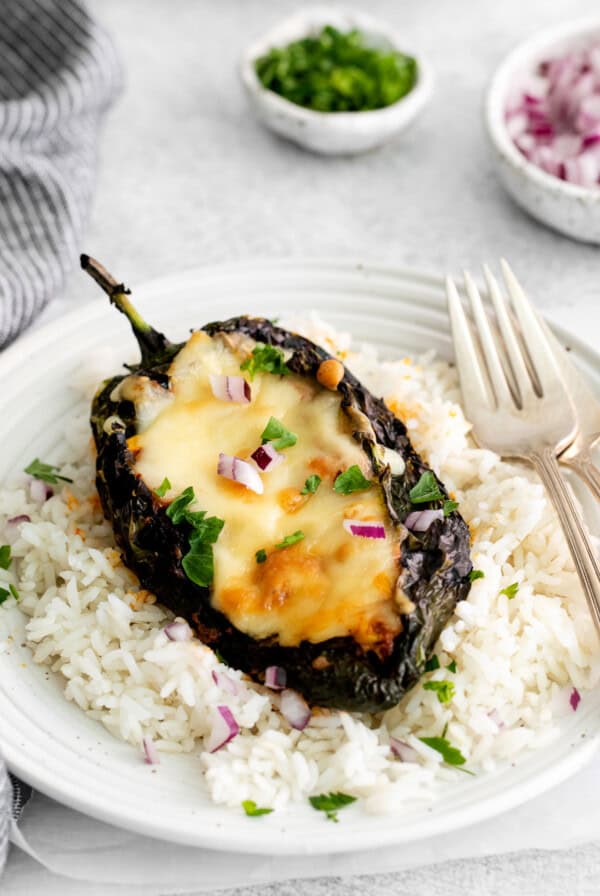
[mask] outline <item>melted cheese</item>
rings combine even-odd
[[[340,396],[305,377],[257,374],[251,384],[251,404],[238,404],[216,400],[210,387],[209,374],[240,375],[241,350],[230,343],[197,331],[177,356],[170,369],[172,400],[161,403],[157,415],[144,413],[145,422],[129,444],[136,454],[136,469],[151,489],[156,489],[167,476],[172,486],[167,501],[192,484],[198,503],[191,509],[201,509],[226,521],[214,550],[215,572],[212,595],[213,606],[224,613],[236,627],[257,639],[275,635],[283,646],[297,645],[303,640],[319,643],[331,637],[352,635],[359,644],[385,654],[402,627],[394,597],[398,575],[399,536],[391,524],[378,486],[345,497],[332,491],[336,474],[357,463],[369,479],[372,475],[366,457],[351,434],[351,425],[340,407]],[[296,445],[284,450],[285,460],[263,476],[264,494],[258,495],[216,473],[219,452],[247,459],[261,442],[261,434],[272,415],[298,436]],[[352,537],[343,527],[344,518],[382,521],[386,527],[385,541]],[[306,478],[316,472],[323,480],[315,495],[304,496],[300,493]],[[306,538],[289,548],[277,550],[275,545],[297,530],[304,532]],[[267,551],[267,561],[259,565],[254,556],[259,549]],[[143,401],[147,412],[148,390],[143,390]],[[127,394],[135,397],[136,391],[129,383]]]

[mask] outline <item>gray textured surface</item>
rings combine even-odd
[[[310,156],[263,131],[251,118],[236,78],[235,65],[241,47],[266,25],[300,5],[286,0],[96,0],[95,7],[117,36],[127,69],[128,91],[110,117],[101,148],[101,167],[95,208],[85,247],[131,284],[184,267],[255,256],[323,256],[336,254],[419,266],[434,270],[455,270],[506,254],[543,305],[568,320],[567,307],[596,304],[600,286],[600,252],[544,230],[512,205],[494,178],[481,121],[482,91],[495,65],[515,43],[543,25],[597,12],[596,0],[506,0],[501,4],[476,0],[421,0],[414,4],[375,0],[363,5],[405,31],[407,48],[418,47],[429,56],[439,76],[434,99],[413,130],[379,152],[353,159],[326,159]],[[341,894],[416,896],[497,896],[591,896],[600,892],[600,844],[563,852],[535,853],[455,863],[393,875],[287,884],[260,889],[262,896],[334,896]],[[2,886],[2,896],[125,896],[125,891],[59,881],[13,850]],[[97,295],[93,285],[77,275],[68,283],[67,298],[74,303]],[[242,889],[235,896],[255,896],[257,890]]]

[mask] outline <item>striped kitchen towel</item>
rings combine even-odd
[[[0,0],[0,349],[17,336],[61,289],[67,274],[76,261],[92,195],[99,124],[104,113],[122,83],[120,67],[112,41],[80,0]]]

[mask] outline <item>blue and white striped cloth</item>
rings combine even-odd
[[[0,349],[18,335],[60,290],[67,274],[77,260],[94,184],[98,131],[101,118],[121,86],[121,70],[112,41],[79,0],[0,0]],[[0,756],[0,875],[5,862],[11,818],[17,819],[31,790],[15,781],[12,787],[4,764]]]
[[[88,215],[94,182],[98,129],[103,114],[118,91],[121,81],[120,67],[112,41],[79,0],[0,0],[0,348],[16,337],[60,290],[79,253],[82,232]]]

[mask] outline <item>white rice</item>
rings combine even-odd
[[[467,768],[481,774],[530,749],[541,748],[556,736],[558,718],[568,711],[570,689],[589,690],[600,680],[600,662],[595,633],[559,527],[538,480],[530,470],[502,462],[494,453],[474,448],[460,404],[455,369],[431,356],[382,363],[372,350],[351,351],[348,338],[315,318],[291,325],[331,350],[338,350],[351,368],[375,394],[382,395],[407,423],[413,442],[455,496],[473,535],[472,560],[486,576],[474,582],[468,599],[458,605],[436,648],[441,668],[425,676],[397,707],[377,717],[343,712],[316,713],[304,732],[293,731],[277,710],[276,698],[238,673],[219,664],[213,652],[197,641],[171,642],[161,630],[172,615],[158,606],[122,563],[96,497],[88,418],[89,402],[77,409],[54,460],[73,481],[44,503],[33,501],[25,478],[0,491],[0,521],[25,512],[32,520],[21,524],[11,549],[17,561],[8,572],[0,572],[0,586],[12,581],[19,587],[21,609],[30,617],[26,634],[35,660],[61,674],[66,697],[113,733],[141,750],[142,738],[151,737],[160,753],[186,752],[200,747],[218,705],[229,706],[242,731],[226,747],[213,754],[202,752],[199,771],[214,802],[237,807],[245,798],[275,809],[318,792],[341,791],[361,797],[368,812],[400,811],[418,799],[433,799],[442,781],[459,778],[419,737],[445,735],[467,758]],[[403,763],[390,755],[390,734],[412,745],[420,761]],[[422,686],[424,681],[450,679],[456,690],[447,705]],[[237,694],[216,686],[212,674],[214,668],[238,682]],[[512,601],[499,592],[514,582],[520,587]],[[455,674],[444,668],[454,660]]]

